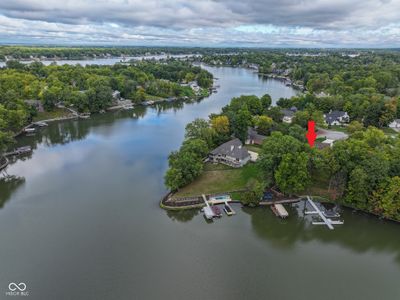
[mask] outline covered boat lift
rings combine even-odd
[[[333,220],[330,218],[326,217],[325,213],[321,211],[319,207],[315,204],[309,196],[307,196],[307,200],[306,202],[310,204],[313,208],[315,210],[311,211],[305,211],[304,213],[307,215],[318,215],[322,220],[322,222],[312,222],[313,225],[325,225],[331,230],[335,229],[333,225],[341,225],[345,223],[343,221]],[[335,215],[335,217],[339,216],[340,215]]]

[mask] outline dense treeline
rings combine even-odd
[[[186,47],[139,47],[141,46],[133,47],[124,46],[106,47],[108,46],[100,47],[81,46],[77,47],[45,46],[0,46],[0,60],[13,59],[73,59],[96,58],[112,57],[131,56],[169,54],[173,55],[182,54],[188,55],[201,54],[207,54],[240,52],[245,51],[245,49],[223,48],[218,49],[214,48]]]
[[[322,149],[310,148],[305,139],[305,130],[300,117],[291,124],[283,123],[276,107],[271,107],[271,98],[266,95],[260,98],[253,96],[243,96],[232,99],[231,103],[223,108],[221,114],[211,114],[208,120],[198,119],[187,125],[185,140],[180,150],[172,153],[169,159],[170,168],[165,177],[166,185],[174,191],[191,182],[199,176],[203,169],[203,160],[207,153],[216,146],[234,137],[245,140],[248,126],[254,126],[258,132],[267,136],[263,143],[257,165],[263,178],[263,182],[255,182],[243,199],[248,204],[255,204],[259,202],[263,188],[275,186],[288,195],[308,193],[313,188],[323,189],[326,196],[352,207],[377,214],[384,217],[400,221],[400,136],[390,137],[375,127],[366,128],[359,124],[351,124],[351,136],[346,140],[338,141],[331,147]]]
[[[171,60],[163,63],[144,61],[129,65],[123,64],[118,64],[111,66],[90,65],[83,67],[79,65],[52,65],[46,66],[38,62],[23,64],[16,61],[7,61],[7,67],[0,69],[0,145],[2,150],[9,142],[12,135],[20,130],[37,112],[37,107],[30,105],[28,100],[38,100],[46,111],[53,111],[60,102],[64,106],[71,107],[80,112],[98,112],[112,105],[113,99],[112,92],[118,90],[123,98],[132,100],[133,103],[139,103],[149,99],[172,97],[196,97],[195,93],[191,87],[181,84],[190,81],[196,81],[201,88],[209,88],[212,84],[212,76],[209,72],[185,62]]]

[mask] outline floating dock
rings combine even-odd
[[[288,217],[289,215],[288,213],[282,204],[274,204],[270,206],[272,211],[273,211],[275,215],[283,219]]]

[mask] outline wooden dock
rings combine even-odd
[[[9,163],[8,159],[4,156],[3,155],[0,159],[0,171],[4,170],[8,165]]]
[[[4,157],[9,156],[14,156],[23,154],[32,152],[32,148],[29,146],[25,146],[17,148],[15,150],[8,152],[4,153]]]
[[[289,215],[288,213],[282,204],[275,204],[270,206],[271,209],[277,217],[279,217],[283,219],[288,217]]]
[[[302,200],[298,198],[293,198],[295,199],[287,199],[272,201],[261,201],[260,200],[259,205],[263,206],[267,206],[272,205],[279,204],[294,203],[299,202]]]

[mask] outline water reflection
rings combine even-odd
[[[25,182],[25,178],[11,175],[9,176],[5,176],[1,178],[0,179],[0,208],[3,208],[5,203],[10,199],[11,195],[17,191],[17,189],[21,187]]]
[[[167,215],[171,220],[180,222],[185,223],[192,220],[193,218],[199,214],[200,210],[196,209],[193,209],[189,210],[185,210],[175,211],[167,210],[166,213]]]
[[[392,253],[395,257],[396,262],[400,264],[400,239],[394,239],[398,234],[399,228],[397,223],[377,219],[376,217],[361,213],[354,212],[353,211],[342,207],[341,219],[345,221],[344,225],[336,226],[334,231],[330,231],[324,226],[311,225],[311,216],[306,216],[303,214],[304,202],[300,202],[290,207],[286,206],[290,216],[288,219],[282,220],[274,216],[272,212],[267,208],[248,208],[244,207],[241,211],[250,216],[253,230],[259,237],[275,247],[282,249],[293,249],[300,243],[307,243],[317,240],[325,244],[336,244],[351,250],[357,253],[365,253],[369,251],[374,251]]]

